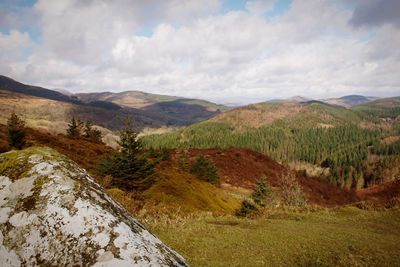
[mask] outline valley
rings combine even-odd
[[[399,174],[400,98],[383,98],[345,107],[312,100],[263,102],[235,108],[227,108],[204,101],[182,99],[174,97],[149,95],[138,92],[82,94],[65,96],[49,93],[45,95],[23,91],[10,89],[8,85],[0,91],[0,152],[10,151],[8,126],[10,113],[17,113],[26,123],[26,147],[48,147],[68,157],[84,169],[119,203],[165,242],[186,258],[191,266],[258,266],[273,265],[322,266],[375,265],[379,263],[390,267],[398,261],[398,236],[400,197]],[[103,172],[100,167],[121,155],[120,134],[127,130],[122,123],[127,116],[134,119],[135,131],[143,131],[136,141],[140,143],[139,156],[149,162],[152,172],[136,190],[125,186],[129,180],[119,184],[118,178]],[[72,137],[67,133],[73,117],[94,122],[95,127],[100,130],[102,139],[98,141],[82,136]],[[171,115],[172,102],[179,120],[191,121],[189,126],[178,123],[170,130],[164,118]],[[260,203],[254,198],[263,176],[266,182],[264,195]],[[209,115],[193,120],[199,107],[206,109]],[[10,175],[10,165],[0,165],[0,175]],[[151,126],[161,132],[155,135],[145,129]],[[151,124],[149,117],[161,119]],[[207,179],[216,174],[216,182]],[[190,114],[181,116],[188,109]]]
[[[0,0],[0,267],[209,267],[400,267],[400,0],[208,0],[204,1],[184,0],[119,1],[101,0]]]

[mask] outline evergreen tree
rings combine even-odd
[[[134,130],[129,122],[127,122],[125,128],[125,129],[120,132],[120,141],[117,143],[120,145],[121,149],[120,153],[126,157],[134,158],[138,156],[143,149],[141,142],[138,138],[138,133]]]
[[[25,122],[17,115],[13,112],[7,122],[8,132],[8,138],[10,147],[20,149],[22,149],[26,143],[25,136],[26,136],[25,129]]]
[[[206,159],[203,155],[199,155],[195,160],[190,167],[190,172],[195,175],[200,179],[211,183],[217,185],[219,184],[219,178],[218,174],[217,169],[213,161]]]
[[[121,148],[120,152],[116,154],[109,160],[103,161],[99,169],[102,174],[113,176],[112,185],[128,190],[137,189],[141,190],[150,186],[153,181],[152,175],[154,171],[154,166],[144,157],[141,143],[137,136],[137,132],[128,123],[126,128],[120,132],[120,140],[119,144]]]
[[[83,124],[83,122],[78,119],[74,119],[76,118],[74,116],[69,123],[68,126],[67,131],[67,135],[72,138],[78,138],[81,136],[81,132]]]
[[[93,127],[92,129],[93,123],[90,121],[86,121],[84,127],[84,132],[83,136],[87,138],[90,138],[92,133]]]
[[[93,123],[90,121],[86,121],[84,127],[84,132],[83,136],[96,142],[101,142],[102,140],[102,134],[100,130],[93,128]]]
[[[264,206],[265,206],[265,201],[268,197],[268,202],[272,202],[274,198],[274,194],[265,176],[262,176],[260,180],[256,183],[255,187],[251,195],[251,197],[257,205]]]

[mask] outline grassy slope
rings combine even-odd
[[[311,213],[297,213],[280,211],[255,220],[240,219],[231,217],[188,219],[180,218],[179,223],[163,224],[157,216],[154,220],[144,220],[156,234],[170,246],[184,255],[192,266],[303,266],[333,266],[361,266],[394,266],[400,262],[399,244],[400,226],[400,211],[393,210],[384,212],[366,211],[348,207],[337,211],[322,211]],[[167,214],[175,213],[179,206],[189,211],[213,211],[217,213],[229,213],[238,206],[238,201],[221,190],[197,179],[185,172],[179,172],[178,169],[159,165],[157,183],[146,192],[143,196],[147,203],[155,202],[154,211]],[[83,140],[71,140],[61,135],[56,137],[30,130],[30,141],[34,144],[47,144],[66,154],[87,168],[95,166],[97,153],[108,153],[104,146]],[[124,192],[114,190],[113,195],[130,211],[137,215],[134,201]],[[0,131],[3,137],[5,131]]]
[[[335,212],[330,211],[307,214],[301,213],[280,213],[263,218],[253,220],[239,219],[230,217],[191,219],[182,224],[163,226],[159,224],[152,227],[155,233],[165,242],[170,245],[185,257],[192,266],[352,266],[398,266],[400,259],[400,211],[388,211],[384,212],[366,211],[348,207]]]
[[[232,214],[240,205],[240,199],[233,197],[223,190],[203,181],[201,181],[189,173],[178,171],[177,166],[164,162],[157,167],[155,184],[147,190],[141,196],[143,202],[150,205],[154,208],[158,206],[172,210],[179,209],[184,213],[188,213],[200,211],[209,211],[218,214]],[[49,133],[28,128],[27,131],[27,146],[48,146],[69,157],[87,170],[93,175],[97,174],[97,167],[102,158],[113,154],[115,151],[103,144],[93,142],[83,139],[71,139],[62,134],[54,135]],[[8,151],[7,132],[5,126],[0,124],[0,153]],[[119,201],[124,202],[128,207],[134,199],[124,197],[130,193],[119,190],[110,191]],[[97,177],[99,182],[103,183],[103,177]]]
[[[171,168],[158,170],[157,174],[158,178],[154,185],[143,193],[143,196],[146,202],[150,202],[157,205],[158,204],[180,209],[184,212],[209,211],[219,214],[232,214],[240,205],[240,199],[232,197],[226,192],[206,182],[201,181],[195,177],[188,173],[180,172]]]

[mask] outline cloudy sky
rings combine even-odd
[[[224,103],[245,103],[300,95],[316,98],[334,97],[349,94],[361,94],[377,96],[400,96],[400,0],[266,0],[262,1],[226,0],[114,0],[0,0],[0,73],[25,83],[80,92],[139,90],[148,92],[201,98]]]

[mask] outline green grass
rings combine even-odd
[[[200,180],[191,174],[179,172],[171,168],[160,171],[158,171],[156,181],[148,190],[144,191],[142,195],[146,202],[165,205],[178,208],[185,212],[210,211],[219,214],[233,214],[240,206],[241,199],[234,198],[224,191],[219,188],[214,186],[207,182]]]
[[[163,226],[159,224],[152,229],[162,240],[183,255],[191,266],[400,266],[400,211],[366,211],[348,207],[335,212],[331,211],[321,211],[308,214],[300,213],[279,213],[262,218],[253,220],[230,217],[190,219],[183,224]]]

